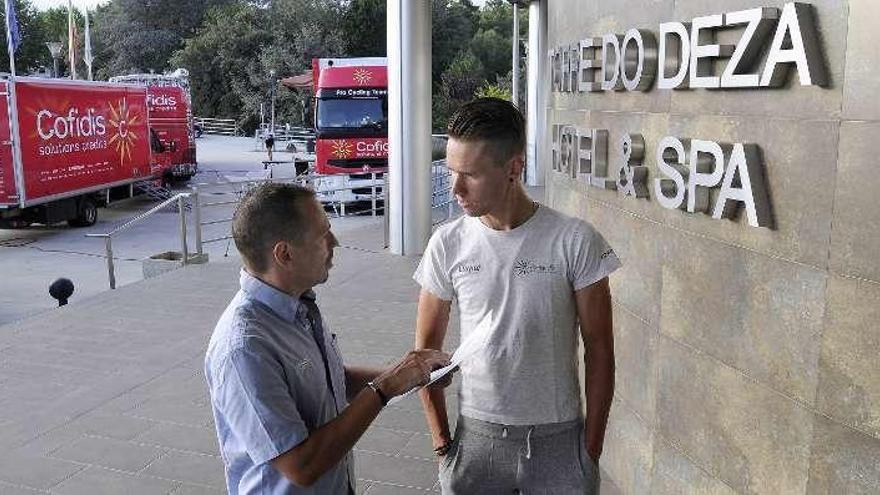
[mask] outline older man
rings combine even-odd
[[[205,366],[220,449],[226,469],[227,488],[230,494],[353,494],[354,481],[351,449],[390,398],[427,382],[431,370],[447,364],[449,358],[439,351],[412,351],[396,365],[386,370],[344,366],[337,347],[336,335],[330,332],[321,316],[312,288],[327,280],[337,242],[325,213],[311,190],[292,185],[269,184],[252,190],[241,202],[233,217],[233,236],[244,265],[240,278],[241,288],[219,320],[209,343]]]

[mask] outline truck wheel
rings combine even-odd
[[[68,220],[68,225],[72,227],[88,227],[94,225],[97,220],[97,203],[92,199],[85,199],[80,202],[78,214],[75,218]]]

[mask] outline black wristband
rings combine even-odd
[[[383,407],[388,404],[388,398],[380,388],[373,382],[371,381],[366,384],[370,388],[377,394],[380,400]]]

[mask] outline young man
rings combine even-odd
[[[614,387],[614,360],[610,295],[607,276],[621,264],[601,235],[585,222],[559,213],[528,198],[520,179],[524,164],[525,122],[519,111],[507,101],[488,98],[467,103],[452,116],[448,126],[447,165],[452,174],[454,195],[466,215],[436,230],[413,278],[422,286],[418,308],[416,348],[442,349],[453,298],[458,302],[462,340],[491,314],[490,333],[485,347],[461,366],[460,413],[453,437],[450,432],[443,390],[422,391],[422,399],[440,463],[441,486],[444,494],[546,493],[556,495],[598,492],[598,464]],[[585,344],[587,415],[582,414],[576,353],[578,329]]]
[[[327,280],[337,242],[323,209],[312,191],[295,185],[268,184],[250,191],[240,203],[233,217],[233,237],[245,265],[240,277],[241,289],[221,316],[209,343],[205,367],[221,454],[226,468],[227,487],[230,494],[353,494],[355,481],[350,450],[389,399],[427,382],[431,370],[449,362],[446,355],[434,350],[412,351],[398,364],[384,371],[343,365],[334,336],[321,317],[312,288]]]

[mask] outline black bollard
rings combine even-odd
[[[74,285],[72,281],[66,278],[57,278],[49,287],[49,295],[58,301],[59,307],[67,304],[69,299],[74,292]]]

